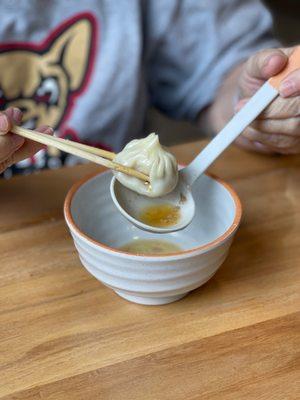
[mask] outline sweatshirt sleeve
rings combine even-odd
[[[199,112],[212,102],[225,75],[235,66],[260,49],[278,46],[278,42],[272,36],[272,19],[267,9],[257,0],[155,0],[146,0],[147,8],[145,14],[145,70],[149,93],[152,104],[171,117],[179,119],[195,120]]]

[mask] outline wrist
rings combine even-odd
[[[235,108],[238,103],[240,99],[240,91],[239,80],[244,63],[234,68],[225,78],[217,93],[214,103],[211,105],[207,111],[207,122],[210,126],[210,130],[215,134],[220,131],[233,116],[235,112]]]

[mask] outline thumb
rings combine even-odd
[[[257,79],[262,80],[266,80],[275,75],[279,73],[285,66],[288,60],[288,56],[280,49],[271,49],[267,50],[264,50],[257,53],[250,58],[246,64],[246,72],[248,77]]]

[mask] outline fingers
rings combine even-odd
[[[247,86],[255,85],[256,91],[260,84],[264,81],[279,73],[286,66],[289,55],[291,55],[293,48],[288,48],[286,49],[272,49],[260,51],[251,57],[246,64],[243,77],[245,79]],[[281,83],[279,90],[281,96],[285,98],[300,95],[300,69],[299,69],[289,74]]]
[[[255,130],[265,133],[271,134],[275,134],[279,133],[283,135],[300,138],[300,120],[299,116],[294,118],[280,119],[259,119],[253,122],[251,125]]]
[[[259,116],[245,131],[239,140],[239,144],[258,151],[273,152],[284,154],[294,154],[300,152],[300,100],[298,96],[300,95],[300,68],[287,76],[282,83],[279,90],[280,94]],[[283,49],[264,50],[251,57],[246,64],[240,80],[240,93],[244,98],[238,102],[235,108],[235,112],[239,111],[260,86],[269,78],[279,73],[286,65],[289,57],[294,49],[292,48]]]
[[[0,115],[0,135],[6,134],[10,129],[11,127],[11,123],[10,119],[5,113],[1,112]]]
[[[296,96],[300,94],[300,69],[297,69],[288,75],[281,83],[279,89],[280,95],[285,98],[293,96]]]
[[[281,154],[294,154],[299,153],[300,149],[300,137],[296,137],[282,134],[278,133],[265,133],[255,129],[252,127],[248,127],[243,133],[243,137],[247,139],[252,142],[257,142],[262,144],[268,148],[271,151]]]
[[[293,48],[286,48],[284,49],[271,49],[263,50],[255,54],[246,62],[240,77],[239,81],[240,93],[242,97],[249,97],[253,95],[264,83],[268,79],[273,76],[279,73],[287,64],[289,55],[293,52]]]
[[[22,146],[25,140],[21,137],[13,134],[9,132],[13,123],[19,124],[22,119],[22,113],[19,109],[15,108],[10,108],[0,113],[0,172],[3,172],[7,167],[7,166],[13,162],[14,155],[17,150]]]
[[[34,141],[26,140],[24,144],[14,155],[12,164],[20,161],[24,159],[32,156],[44,147],[45,146]],[[37,131],[41,132],[46,134],[53,135],[53,130],[50,126],[43,125],[38,128]]]
[[[265,145],[261,143],[249,140],[248,138],[243,135],[241,135],[235,142],[238,146],[246,150],[251,151],[258,152],[264,154],[272,155],[276,154],[276,152]]]
[[[11,128],[13,123],[17,124],[21,124],[23,114],[22,113],[20,109],[13,107],[11,107],[4,111],[5,112],[0,112],[0,135],[2,135],[8,133]]]
[[[22,112],[16,108],[10,108],[0,113],[0,173],[13,164],[29,157],[33,155],[44,146],[34,141],[26,140],[18,135],[9,132],[13,124],[20,124],[22,120]],[[52,135],[54,130],[48,126],[44,125],[36,129],[40,132]]]
[[[0,136],[0,173],[2,173],[8,166],[13,164],[14,162],[14,156],[17,151],[21,148],[24,142],[24,139],[16,135],[14,135],[9,133],[3,136]]]
[[[249,146],[257,151],[261,152],[258,147],[260,146],[264,146],[263,151],[267,149],[269,153],[290,154],[295,154],[300,152],[300,110],[299,99],[294,98],[286,99],[278,97],[244,132],[242,137],[252,143]],[[249,99],[243,99],[236,105],[236,111],[242,108]]]
[[[9,133],[4,136],[0,136],[0,163],[11,157],[12,154],[24,143],[24,139],[16,135],[13,135]]]
[[[49,135],[53,135],[54,131],[53,128],[47,125],[42,125],[40,126],[35,130],[41,133],[44,133]]]
[[[261,119],[285,119],[294,117],[300,117],[300,103],[299,98],[295,97],[285,98],[279,96],[268,106],[258,118]]]
[[[4,111],[4,113],[10,120],[12,122],[16,124],[20,124],[22,120],[23,116],[23,114],[21,110],[15,107],[11,107]]]
[[[279,96],[258,116],[257,120],[271,119],[276,120],[293,118],[300,117],[300,101],[298,97],[283,98]],[[235,107],[235,112],[238,112],[249,100],[249,98],[245,98],[240,100]]]
[[[257,53],[250,58],[246,64],[246,74],[250,77],[257,79],[266,80],[275,75],[279,73],[285,66],[288,60],[288,55],[280,49],[270,49],[268,50],[264,50]]]
[[[24,143],[24,139],[22,137],[8,133],[4,136],[0,136],[0,174],[12,165],[33,155],[38,151],[44,146],[36,142],[27,140]],[[53,134],[53,129],[50,127],[45,125],[38,128],[37,131],[51,135]]]
[[[0,112],[0,168],[1,172],[4,168],[4,164],[7,160],[11,160],[13,154],[16,150],[22,146],[25,140],[21,137],[12,133],[8,133],[13,123],[18,124],[22,121],[22,113],[19,109],[11,107],[4,111],[5,112]]]

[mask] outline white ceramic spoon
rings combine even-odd
[[[201,152],[188,166],[180,170],[178,183],[175,189],[168,195],[158,198],[151,198],[140,195],[123,186],[113,177],[110,188],[112,198],[119,211],[130,221],[138,227],[145,230],[158,233],[165,233],[177,231],[183,229],[192,221],[195,211],[195,203],[192,195],[191,188],[193,184],[220,155],[257,117],[279,94],[279,86],[281,81],[291,72],[300,67],[300,45],[293,52],[285,69],[279,74],[272,78],[262,86],[248,102],[229,122],[220,132]],[[167,227],[157,227],[145,224],[139,220],[141,212],[146,207],[151,205],[169,203],[180,208],[180,218],[177,224]]]

